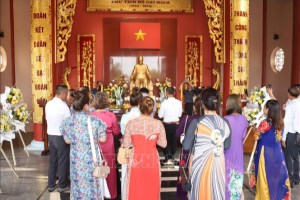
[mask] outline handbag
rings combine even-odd
[[[180,143],[182,144],[183,141],[185,137],[186,126],[188,118],[188,115],[187,115],[184,126],[184,128],[183,132],[180,137]]]
[[[117,160],[119,164],[126,164],[128,163],[128,159],[131,152],[131,147],[124,147],[122,144],[118,151]]]
[[[188,158],[187,157],[187,161],[186,163],[182,157],[183,155],[183,149],[182,149],[180,162],[179,167],[179,172],[181,179],[181,183],[180,181],[183,190],[187,192],[191,190],[191,185],[189,177],[189,167],[188,169],[187,164],[190,158],[190,152]]]
[[[103,150],[99,150],[99,146],[98,145],[98,150],[100,158],[100,161],[98,165],[96,155],[94,142],[92,134],[92,129],[91,124],[90,117],[88,117],[88,129],[91,146],[92,153],[94,164],[95,162],[96,166],[93,172],[93,176],[99,178],[107,178],[108,174],[110,173],[110,169],[108,165],[107,167],[107,163],[104,159],[104,157],[102,151]],[[102,159],[103,156],[103,161]]]
[[[196,138],[194,140],[193,150],[190,150],[186,163],[185,160],[183,158],[183,150],[182,148],[181,155],[179,166],[179,171],[181,178],[181,185],[183,190],[187,192],[191,191],[192,185],[190,181],[189,170],[188,165],[190,158],[191,153],[193,153],[195,148]],[[202,119],[203,118],[201,118],[197,120],[197,124],[199,124]],[[185,131],[185,126],[184,128],[184,133]],[[185,125],[186,127],[186,122]],[[188,119],[188,116],[187,117]],[[186,120],[187,122],[187,119]]]

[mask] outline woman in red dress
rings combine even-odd
[[[156,147],[158,145],[164,148],[167,144],[165,130],[161,121],[152,118],[151,115],[155,103],[151,97],[143,97],[139,103],[139,108],[141,112],[141,116],[129,121],[126,126],[123,144],[126,147],[132,146],[132,154],[129,159],[128,164],[127,173],[125,180],[122,196],[122,200],[160,200],[160,177],[161,177],[159,156]]]
[[[117,198],[117,184],[116,163],[115,154],[114,139],[114,135],[119,135],[120,133],[120,128],[118,124],[117,119],[114,113],[106,110],[108,108],[109,104],[109,100],[107,94],[102,92],[97,92],[93,101],[93,106],[97,110],[90,114],[100,119],[104,122],[106,123],[107,128],[106,130],[107,138],[106,142],[99,142],[99,146],[101,147],[103,154],[110,168],[110,173],[107,178],[106,178],[111,197],[111,199],[113,199]]]

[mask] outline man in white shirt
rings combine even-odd
[[[300,181],[299,174],[299,153],[300,147],[295,143],[297,136],[297,134],[300,134],[300,101],[298,97],[300,93],[299,88],[298,90],[297,86],[293,86],[288,89],[288,97],[290,101],[287,105],[285,111],[284,126],[284,130],[282,140],[282,145],[286,148],[285,151],[286,162],[290,180],[291,186],[292,188],[294,184],[298,185]]]
[[[176,152],[177,145],[176,134],[176,130],[178,126],[179,122],[179,118],[181,117],[182,113],[182,102],[178,100],[174,97],[175,93],[175,89],[173,87],[169,87],[166,89],[167,99],[168,100],[164,100],[161,104],[158,114],[158,118],[163,118],[163,123],[165,128],[167,139],[167,146],[164,153],[165,153],[166,161],[168,161],[163,164],[171,165],[175,164],[174,163],[174,155]]]
[[[47,124],[47,130],[49,141],[50,157],[48,173],[48,191],[51,192],[56,189],[56,173],[59,178],[59,187],[58,191],[63,192],[67,185],[67,180],[69,173],[69,146],[65,142],[59,128],[61,124],[64,119],[70,116],[70,111],[66,103],[68,93],[68,89],[66,85],[56,85],[56,93],[55,97],[46,104],[45,109]]]

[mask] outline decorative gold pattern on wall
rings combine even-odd
[[[31,54],[32,76],[32,83],[33,107],[33,122],[41,124],[42,122],[43,111],[41,107],[39,107],[37,100],[43,98],[48,100],[52,98],[52,30],[51,7],[51,0],[31,0]]]
[[[230,93],[244,94],[244,90],[248,88],[249,80],[249,0],[231,0],[230,7],[231,5],[230,22],[230,43],[231,41],[230,50]]]
[[[68,80],[68,76],[69,76],[71,72],[71,68],[70,67],[66,67],[66,68],[63,75],[63,81],[66,86],[67,84],[68,89],[70,89],[70,85]]]
[[[78,83],[78,87],[84,86],[88,86],[91,90],[95,85],[95,36],[96,35],[93,34],[89,35],[78,35],[77,50],[77,69]]]
[[[67,42],[71,35],[72,28],[73,22],[73,17],[75,13],[76,1],[78,0],[57,0],[56,15],[56,64],[65,60],[65,55],[67,51]]]
[[[224,0],[203,0],[205,4],[205,12],[208,18],[208,25],[211,39],[213,40],[215,46],[214,49],[215,54],[217,63],[225,63],[225,43],[224,14]]]
[[[193,0],[150,0],[152,1],[146,0],[132,0],[128,1],[104,0],[87,0],[87,11],[99,11],[122,12],[126,11],[135,12],[193,12]]]
[[[203,59],[202,54],[203,51],[202,36],[195,36],[189,35],[185,37],[185,77],[189,77],[190,82],[195,86],[202,86],[202,77]]]
[[[213,70],[213,76],[214,74],[216,76],[216,80],[213,86],[214,89],[218,90],[220,86],[221,80],[220,72],[219,69],[215,68],[213,68],[212,72]]]

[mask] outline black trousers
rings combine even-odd
[[[48,135],[49,141],[50,159],[49,163],[48,176],[48,187],[51,188],[55,186],[56,184],[56,175],[58,175],[59,181],[59,187],[64,189],[67,185],[67,181],[69,174],[69,149],[70,149],[68,144],[66,144],[63,138],[63,136],[58,136]]]
[[[192,115],[193,113],[193,103],[185,103],[185,111],[187,115]]]
[[[167,141],[167,146],[164,151],[165,156],[166,160],[170,159],[174,159],[174,154],[176,153],[177,145],[176,134],[176,130],[178,126],[178,124],[168,124],[164,123],[163,122],[166,133]]]
[[[286,144],[285,155],[288,172],[291,183],[299,183],[300,179],[299,178],[299,153],[300,147],[295,144],[296,138],[296,134],[290,133],[288,133],[286,139]]]

